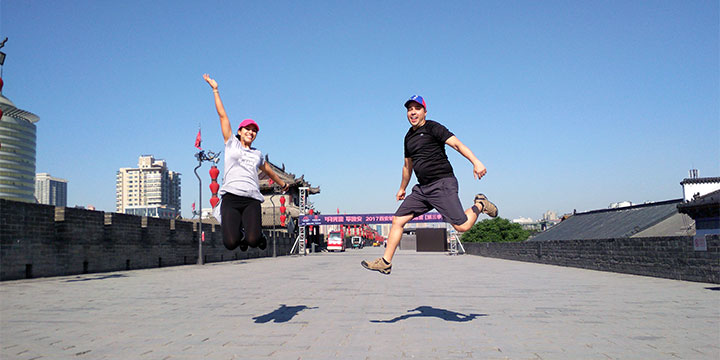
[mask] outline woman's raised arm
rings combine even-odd
[[[203,79],[210,85],[213,90],[214,98],[216,109],[220,119],[222,134],[223,132],[224,142],[227,142],[229,138],[233,135],[232,127],[228,118],[219,94],[217,82],[213,79],[207,74],[203,74]]]

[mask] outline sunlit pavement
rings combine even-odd
[[[368,248],[337,253],[328,253],[144,270],[4,282],[0,283],[0,359],[349,359],[716,359],[720,358],[720,292],[717,284],[704,284],[477,257],[399,251],[390,276],[362,269],[360,260],[380,257],[382,248]]]

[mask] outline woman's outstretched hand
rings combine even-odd
[[[218,86],[217,82],[213,79],[207,74],[203,74],[203,79],[211,86],[213,90],[217,90]]]

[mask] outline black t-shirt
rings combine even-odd
[[[426,120],[425,124],[414,131],[411,126],[406,135],[404,141],[404,150],[405,158],[411,158],[414,171],[419,183],[423,185],[427,184],[442,178],[454,176],[453,169],[447,157],[445,150],[445,141],[454,135],[444,126],[432,120]]]

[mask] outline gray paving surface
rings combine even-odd
[[[0,359],[403,359],[720,359],[720,292],[715,285],[584,270],[470,256],[456,256],[400,251],[396,257],[392,275],[386,276],[360,268],[359,261],[381,256],[381,248],[369,248],[338,253],[326,253],[303,257],[285,257],[123,272],[4,282],[0,284]]]

